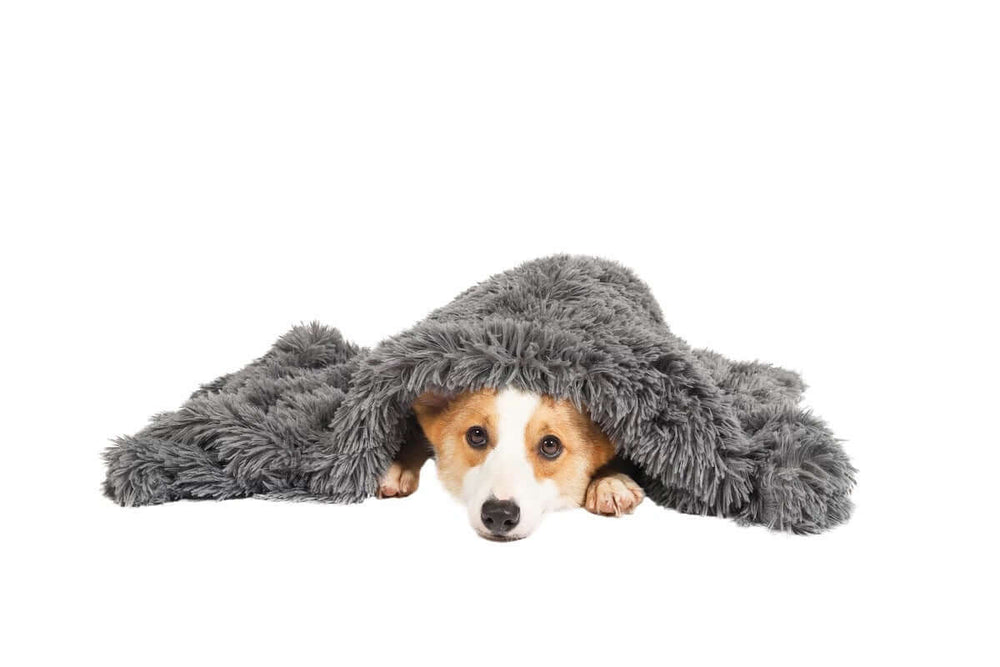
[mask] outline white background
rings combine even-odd
[[[9,665],[452,664],[996,664],[997,384],[998,62],[996,3],[938,2],[449,3],[35,2],[0,5],[0,201],[3,307],[2,663]],[[460,507],[444,495],[429,464],[412,499],[337,506],[240,501],[123,509],[100,497],[101,451],[112,436],[137,431],[151,414],[176,407],[198,384],[250,361],[293,323],[317,318],[365,345],[403,329],[477,280],[531,258],[555,252],[600,254],[633,266],[657,294],[675,333],[739,359],[759,358],[802,371],[811,386],[807,402],[833,426],[861,471],[852,522],[820,537],[799,538],[643,505],[633,517],[610,521],[578,511],[551,516],[533,537],[497,545],[475,538]]]

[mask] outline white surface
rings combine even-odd
[[[199,2],[5,2],[0,9],[0,213],[2,221],[4,541],[0,659],[5,664],[619,664],[996,664],[997,359],[995,239],[998,177],[997,16],[993,3],[940,2],[734,3],[349,3]],[[414,498],[341,507],[242,501],[123,510],[100,497],[101,451],[110,436],[139,429],[151,413],[176,407],[196,385],[252,360],[294,322],[318,318],[366,345],[406,327],[471,283],[526,259],[558,251],[607,255],[635,268],[655,290],[676,333],[737,358],[759,358],[800,370],[812,386],[807,399],[845,441],[861,472],[853,522],[821,537],[797,538],[642,506],[634,517],[612,521],[577,511],[550,517],[528,541],[498,545],[478,539],[428,469]]]

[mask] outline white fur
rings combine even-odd
[[[520,507],[520,522],[507,536],[511,538],[525,537],[537,527],[546,511],[563,508],[565,504],[555,483],[551,480],[537,481],[530,459],[531,453],[525,442],[526,427],[541,402],[538,395],[505,388],[496,397],[497,423],[491,436],[495,444],[482,464],[469,470],[464,476],[462,486],[462,500],[467,506],[470,521],[475,529],[486,536],[490,532],[481,521],[481,507],[491,495],[501,500],[512,500]]]

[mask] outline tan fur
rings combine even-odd
[[[586,490],[594,474],[614,457],[615,447],[592,421],[567,401],[554,399],[546,396],[540,401],[540,405],[530,420],[526,430],[525,439],[529,459],[534,467],[535,477],[539,479],[552,479],[560,489],[560,494],[578,504],[584,503]],[[552,461],[538,454],[538,447],[544,437],[550,435],[557,437],[563,445],[563,453]]]
[[[491,389],[473,393],[467,392],[449,399],[433,394],[426,394],[417,399],[413,408],[426,437],[434,448],[439,477],[446,488],[453,494],[459,494],[465,473],[471,468],[481,464],[489,452],[489,445],[480,449],[473,448],[466,443],[465,436],[468,429],[474,426],[481,426],[490,434],[494,433],[496,421],[496,392]]]

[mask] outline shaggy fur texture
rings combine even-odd
[[[405,438],[414,436],[415,425],[409,406],[425,390],[452,392],[509,386],[568,399],[588,413],[618,447],[618,453],[638,466],[647,495],[657,503],[689,513],[717,515],[797,533],[815,533],[848,519],[855,471],[826,424],[798,406],[804,386],[797,374],[767,364],[734,362],[707,350],[694,350],[670,332],[648,288],[630,271],[613,262],[589,257],[556,256],[529,262],[474,286],[412,328],[368,350],[345,341],[338,331],[315,324],[293,328],[264,356],[243,369],[200,388],[178,411],[159,415],[138,435],[121,438],[105,453],[108,469],[104,493],[122,505],[146,505],[186,498],[220,499],[253,496],[350,502],[370,497]]]

